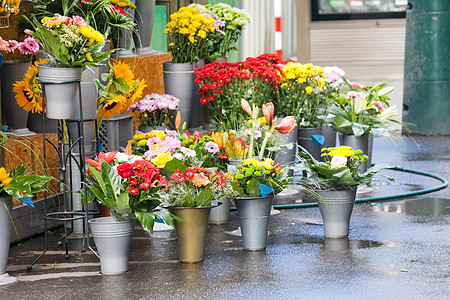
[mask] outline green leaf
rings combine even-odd
[[[18,167],[14,169],[10,172],[10,177],[12,178],[16,176],[23,175],[24,175],[26,171],[26,168],[23,164]]]
[[[250,197],[257,197],[261,196],[261,192],[259,184],[259,182],[256,178],[252,178],[248,183],[247,185],[246,192]]]
[[[172,174],[178,169],[180,169],[183,174],[187,168],[187,166],[182,161],[175,158],[173,158],[173,159],[167,162],[164,168],[164,171],[167,178],[169,179]]]
[[[152,234],[153,234],[153,229],[155,221],[155,217],[154,213],[150,212],[146,212],[138,211],[139,212],[135,212],[135,215],[141,224],[144,229]]]
[[[129,93],[130,89],[130,88],[124,78],[120,77],[121,78],[115,78],[113,81],[113,83],[117,90],[118,90],[123,93]]]
[[[188,191],[183,200],[183,202],[181,206],[186,207],[194,207],[196,206],[195,199],[195,197],[190,193]]]
[[[208,185],[198,194],[196,199],[195,200],[195,206],[205,206],[210,205],[211,202],[213,197],[213,194],[209,185]]]

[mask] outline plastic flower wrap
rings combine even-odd
[[[179,11],[171,15],[165,31],[168,35],[169,46],[169,50],[172,54],[172,61],[175,63],[191,63],[196,61],[201,57],[205,47],[208,47],[208,35],[215,31],[214,25],[215,21],[212,17],[205,17],[198,9],[190,7],[182,7]]]
[[[105,36],[100,32],[89,26],[83,18],[75,15],[71,17],[63,16],[56,14],[52,17],[45,17],[40,22],[31,14],[31,20],[27,19],[35,30],[31,32],[32,36],[37,39],[48,56],[49,64],[55,67],[84,67],[89,66],[98,67],[102,65],[100,62],[105,60],[113,50],[103,52],[103,48],[105,41]]]
[[[39,45],[36,39],[31,36],[29,31],[27,29],[25,32],[26,36],[23,42],[19,42],[15,40],[10,40],[6,41],[0,36],[0,52],[5,56],[9,53],[12,57],[14,62],[16,62],[16,51],[21,55],[21,61],[26,62],[31,61],[39,49]]]
[[[238,192],[241,197],[257,197],[271,195],[275,195],[282,191],[286,187],[288,186],[291,180],[288,176],[288,172],[284,170],[270,158],[266,158],[262,160],[253,158],[242,160],[242,164],[236,167],[234,166],[229,166],[229,171],[234,177],[234,181],[232,184],[233,188]]]
[[[389,136],[394,129],[390,124],[400,123],[392,118],[398,115],[395,105],[390,106],[389,101],[390,99],[388,95],[395,88],[389,87],[385,87],[384,83],[373,86],[362,86],[358,84],[352,84],[344,79],[351,91],[346,91],[333,97],[328,108],[328,115],[319,117],[331,125],[335,130],[344,134],[359,136],[366,135],[377,129],[378,135],[384,135]]]
[[[165,177],[160,174],[160,170],[154,165],[141,157],[131,155],[131,153],[122,153],[112,152],[107,154],[103,153],[99,154],[97,160],[85,159],[89,164],[86,179],[86,185],[90,192],[87,199],[91,201],[95,200],[108,207],[116,219],[120,221],[132,220],[137,218],[140,222],[144,229],[152,233],[153,229],[154,221],[156,217],[163,219],[167,224],[173,226],[173,218],[177,218],[167,211],[158,207],[161,203],[160,198],[161,194],[168,186]]]
[[[287,115],[292,114],[300,127],[321,127],[322,121],[316,117],[322,114],[323,105],[324,101],[321,101],[320,95],[322,87],[325,85],[324,79],[324,72],[322,68],[311,64],[302,64],[294,62],[289,62],[282,68],[281,79],[278,83],[278,96],[276,102],[277,110],[283,115]]]
[[[322,149],[322,155],[325,159],[325,162],[315,160],[305,149],[300,146],[299,158],[301,163],[296,165],[296,169],[300,171],[307,171],[311,177],[304,177],[301,182],[308,186],[312,186],[316,189],[347,190],[356,189],[359,185],[370,182],[375,174],[386,168],[391,168],[386,164],[378,164],[370,168],[365,172],[361,174],[359,169],[360,165],[367,161],[368,156],[363,154],[361,150],[355,150],[348,146],[335,147]],[[390,180],[394,179],[386,176]]]
[[[43,108],[42,90],[37,75],[38,71],[37,66],[39,64],[44,64],[48,61],[40,59],[40,60],[34,62],[28,69],[22,81],[17,81],[13,86],[13,90],[16,94],[15,98],[18,105],[26,111],[30,111],[33,113],[38,113],[42,112]]]
[[[1,0],[0,3],[0,16],[9,17],[13,15],[17,15],[19,12],[19,6],[21,2],[21,0]]]
[[[155,93],[145,96],[144,99],[131,105],[128,109],[129,112],[134,112],[138,113],[138,117],[140,125],[145,127],[166,126],[170,126],[174,115],[179,106],[179,99],[171,95],[167,94],[160,95]]]
[[[213,13],[222,21],[226,24],[221,30],[225,34],[218,35],[214,42],[214,52],[219,56],[226,56],[228,52],[233,50],[237,50],[237,42],[242,33],[242,31],[245,27],[247,25],[252,22],[252,20],[248,13],[242,9],[236,8],[224,3],[220,3],[215,5],[206,5],[206,8]]]
[[[141,79],[135,77],[128,64],[127,64],[122,61],[110,64],[110,70],[108,74],[102,74],[102,80],[106,81],[106,85],[101,84],[97,79],[96,84],[98,88],[99,96],[97,102],[98,106],[97,121],[99,126],[104,116],[109,118],[115,114],[127,112],[129,107],[142,97],[143,91],[146,86],[145,79],[139,80]]]
[[[175,159],[166,165],[164,171],[167,177],[169,186],[167,191],[163,196],[163,205],[171,207],[193,207],[210,206],[212,202],[225,197],[237,195],[231,185],[233,177],[229,174],[218,171],[213,171],[197,166],[191,167],[187,167],[180,161]]]

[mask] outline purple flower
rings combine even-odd
[[[208,141],[210,142],[205,143],[205,147],[208,152],[212,154],[214,154],[218,152],[220,150],[218,145],[214,142],[212,141]]]

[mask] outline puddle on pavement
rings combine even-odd
[[[377,202],[371,203],[372,209],[375,212],[379,212],[396,213],[403,214],[409,216],[443,216],[450,215],[450,199],[435,198],[429,197],[411,198],[407,200],[401,200],[386,202]]]

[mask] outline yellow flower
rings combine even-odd
[[[124,104],[125,103],[127,102],[127,98],[122,95],[117,95],[105,103],[100,112],[100,116],[109,118],[114,115],[121,112]]]
[[[148,137],[144,134],[136,134],[133,136],[133,140],[138,141],[144,139],[145,139]]]
[[[134,86],[134,75],[129,66],[129,65],[122,61],[117,62],[119,63],[114,64],[112,69],[115,77],[116,79],[121,78],[123,78],[126,82],[129,87]]]
[[[220,132],[213,132],[211,135],[211,137],[215,143],[219,146],[219,148],[223,147],[224,143],[224,139],[225,133],[223,130]]]
[[[171,42],[173,43],[169,43],[169,47],[171,47],[175,45],[175,43]]]
[[[308,94],[312,93],[313,90],[312,87],[309,86],[305,88],[305,92]]]
[[[260,123],[261,126],[266,126],[267,124],[267,119],[266,121],[265,117],[261,117],[256,120]]]
[[[167,135],[164,131],[160,130],[152,130],[151,132],[147,133],[148,138],[157,137],[163,141],[165,140],[165,138]]]
[[[92,62],[93,60],[91,53],[86,53],[86,57],[87,61],[88,61]]]
[[[97,42],[101,44],[105,42],[105,38],[104,38],[103,34],[102,34],[94,29],[94,28],[88,25],[89,26],[82,26],[79,28],[80,34],[89,39],[92,39]]]
[[[147,144],[147,140],[145,139],[141,139],[143,140],[140,140],[137,142],[137,146],[140,147],[145,147]]]
[[[3,167],[1,167],[0,170],[0,179],[2,183],[4,186],[8,186],[10,184],[11,178],[9,177],[10,173],[7,173],[5,168]]]
[[[172,160],[172,157],[170,152],[160,152],[156,157],[151,160],[152,163],[159,168],[163,168],[168,161]]]
[[[339,147],[334,149],[329,152],[328,155],[331,157],[338,155],[346,157],[350,157],[355,155],[355,151],[349,146],[341,146]]]

